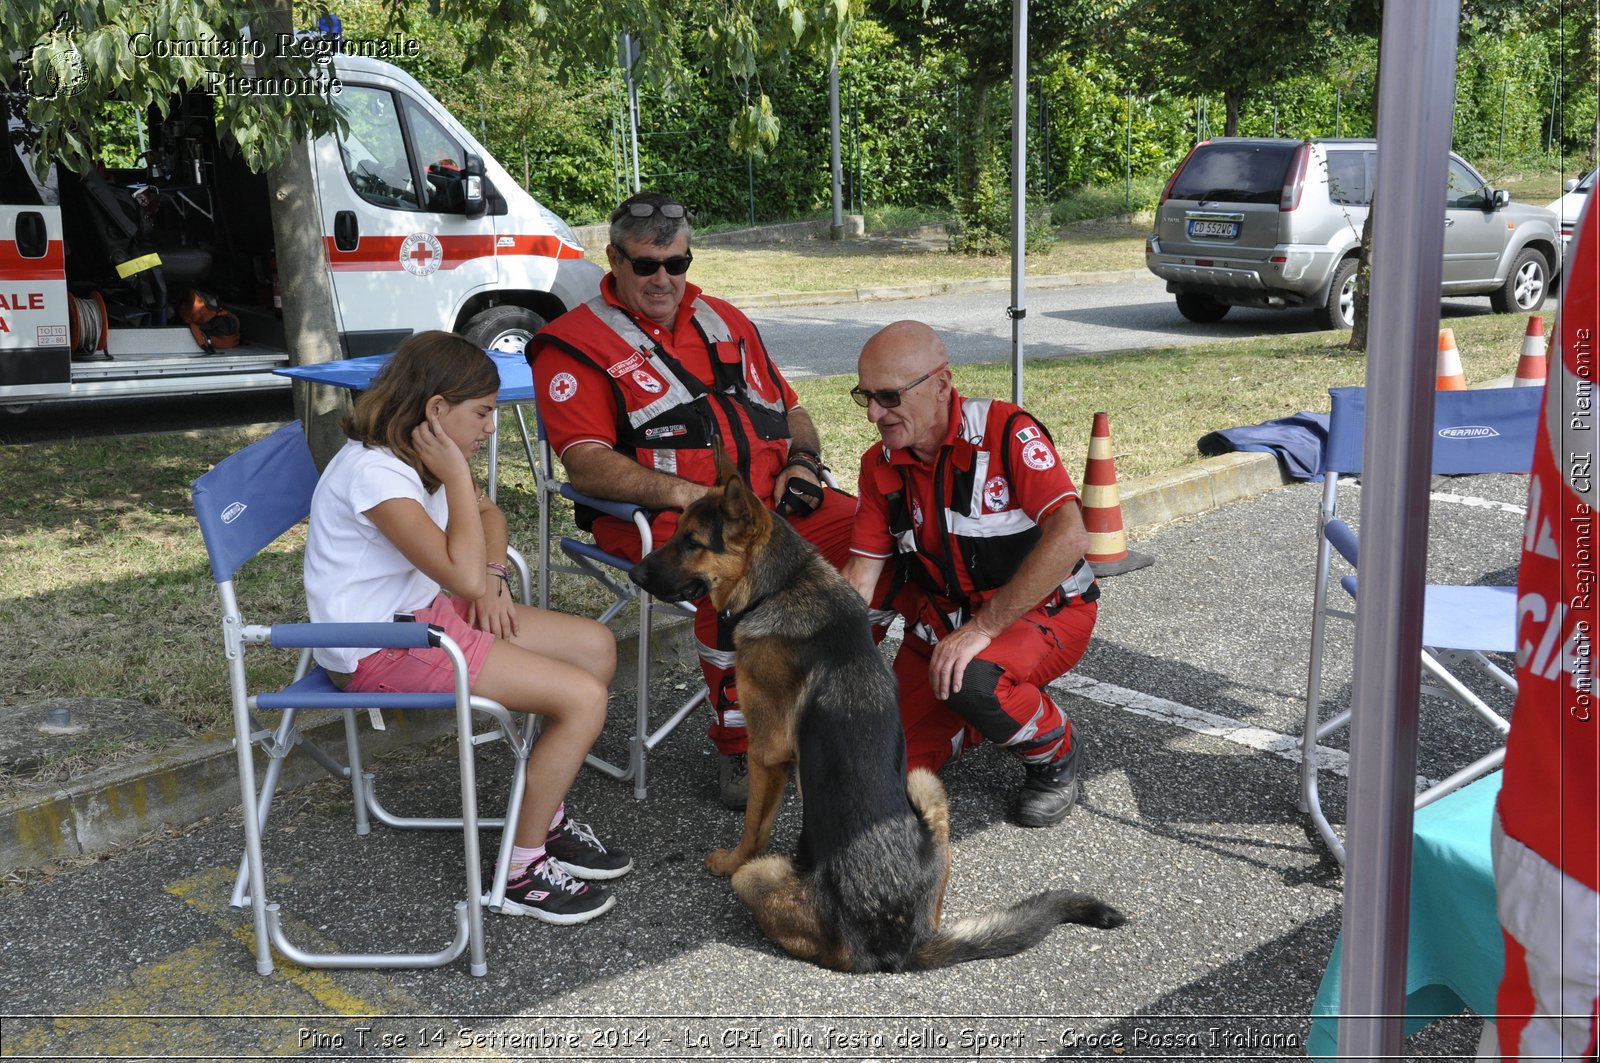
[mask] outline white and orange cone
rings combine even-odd
[[[1513,386],[1541,386],[1545,384],[1547,373],[1546,347],[1543,316],[1532,315],[1529,319],[1514,379]]]
[[[1155,560],[1149,555],[1131,551],[1127,547],[1115,470],[1108,416],[1105,412],[1095,412],[1081,492],[1084,524],[1089,535],[1089,545],[1084,557],[1098,576],[1110,576],[1146,567]]]
[[[1441,328],[1439,338],[1436,378],[1436,390],[1467,390],[1459,353],[1452,328]]]

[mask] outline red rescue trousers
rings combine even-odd
[[[1053,616],[1043,607],[1030,611],[998,637],[966,667],[961,690],[944,702],[934,696],[929,674],[932,645],[908,633],[892,667],[898,681],[901,714],[908,745],[908,767],[935,771],[959,756],[963,749],[989,740],[1003,746],[1026,763],[1041,764],[1058,760],[1072,748],[1072,723],[1042,687],[1074,667],[1087,648],[1097,614],[1097,602],[1068,605]]]

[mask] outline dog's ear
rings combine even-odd
[[[721,512],[727,519],[737,522],[748,522],[755,516],[755,512],[763,508],[759,500],[736,470],[729,469],[726,476],[721,477]]]
[[[738,472],[737,467],[727,453],[720,438],[715,438],[712,442],[712,450],[715,467],[717,485],[726,488],[730,482],[738,479]]]

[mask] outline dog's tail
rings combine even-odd
[[[1115,908],[1090,895],[1066,890],[1049,890],[1033,896],[1002,910],[945,921],[932,938],[921,943],[913,953],[909,967],[915,970],[934,969],[972,960],[1008,956],[1025,950],[1040,942],[1057,924],[1076,923],[1102,929],[1116,928],[1126,923],[1126,916]]]

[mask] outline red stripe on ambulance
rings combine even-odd
[[[0,241],[0,275],[8,281],[31,281],[48,280],[65,281],[65,264],[64,243],[59,240],[49,241],[44,256],[34,258],[21,256],[16,241]]]
[[[436,240],[443,250],[443,260],[436,268],[449,271],[471,260],[502,254],[546,257],[560,259],[583,257],[581,252],[551,235],[520,235],[499,237],[484,235],[439,235]],[[400,271],[405,268],[400,256],[409,236],[363,236],[353,251],[341,251],[335,245],[333,236],[324,239],[331,270],[341,272],[372,271]],[[410,252],[413,256],[432,254],[426,245],[419,245]],[[497,246],[497,241],[512,241],[507,245]]]

